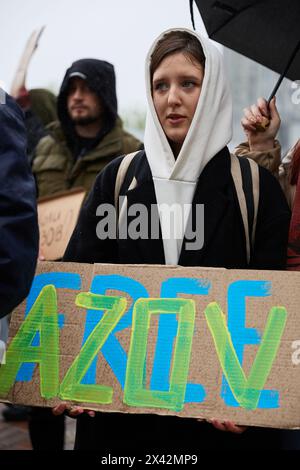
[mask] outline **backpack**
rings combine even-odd
[[[231,173],[235,187],[245,232],[246,244],[247,264],[249,265],[254,246],[259,198],[259,167],[253,160],[243,157],[238,157],[230,153],[231,159]],[[114,198],[115,206],[117,213],[117,220],[119,220],[118,202],[120,191],[130,165],[134,158],[138,152],[135,152],[125,155],[119,167],[116,178]],[[136,184],[135,176],[127,189],[133,189]]]

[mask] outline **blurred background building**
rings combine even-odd
[[[233,97],[233,121],[234,125],[233,140],[230,146],[232,148],[245,139],[240,123],[244,108],[256,102],[257,98],[261,96],[267,99],[271,93],[275,85],[279,75],[251,60],[229,49],[223,47],[224,60],[231,85]],[[300,98],[300,82],[292,82],[285,78],[276,95],[277,101],[277,105],[281,118],[281,126],[279,134],[279,139],[281,143],[284,154],[299,138]]]

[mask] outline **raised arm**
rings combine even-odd
[[[269,111],[265,98],[259,98],[256,103],[244,109],[244,114],[241,123],[248,141],[238,145],[234,151],[235,155],[244,156],[252,159],[278,177],[279,172],[279,168],[281,164],[281,147],[279,143],[275,138],[280,126],[280,117],[276,107],[275,98],[270,102]],[[269,126],[264,129],[263,125],[268,118],[269,120]]]

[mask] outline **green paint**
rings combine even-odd
[[[64,378],[60,388],[59,397],[66,400],[104,404],[112,404],[113,388],[108,386],[84,384],[80,383],[85,375],[95,357],[103,346],[109,335],[113,330],[126,310],[127,303],[126,298],[100,295],[89,293],[81,293],[77,295],[75,302],[77,306],[87,309],[100,310],[106,310],[100,321],[88,337],[79,354],[75,359]]]
[[[59,334],[56,291],[54,285],[48,285],[43,288],[17,333],[8,347],[6,359],[6,364],[0,368],[0,394],[3,398],[8,394],[15,381],[19,369],[23,363],[38,363],[40,374],[40,393],[43,398],[49,399],[56,396],[59,389]],[[40,346],[31,346],[33,340],[38,332],[40,336]]]
[[[226,323],[225,316],[217,303],[214,302],[209,304],[205,310],[206,319],[214,341],[218,357],[225,376],[231,389],[233,394],[241,407],[251,410],[257,408],[261,392],[266,382],[277,354],[283,332],[286,324],[287,314],[285,307],[273,307],[270,311],[263,336],[249,375],[247,379],[236,354]]]
[[[126,381],[124,391],[124,402],[130,406],[145,407],[154,407],[170,409],[176,411],[183,410],[187,379],[189,369],[195,318],[195,301],[188,299],[177,299],[139,299],[135,304],[133,314],[132,334],[126,373]],[[178,314],[178,326],[170,379],[170,387],[168,391],[161,391],[145,390],[145,385],[147,345],[150,323],[152,314]]]

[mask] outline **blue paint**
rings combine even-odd
[[[65,315],[61,313],[58,313],[58,324],[60,329],[62,329],[64,327],[65,323]]]
[[[115,335],[117,332],[129,327],[131,327],[132,319],[132,312],[135,301],[141,298],[148,298],[149,294],[143,285],[134,279],[119,275],[96,275],[93,279],[90,292],[97,294],[105,295],[107,290],[114,290],[121,291],[121,295],[127,294],[131,296],[133,301],[129,309],[120,321],[108,338],[101,350],[102,354],[114,373],[122,388],[124,390],[127,362],[127,355],[124,349]],[[92,310],[87,310],[86,324],[82,343],[83,345],[90,334],[102,317],[103,312]],[[97,356],[90,367],[82,381],[83,384],[96,384],[96,378]]]
[[[38,330],[35,336],[32,341],[31,346],[39,346],[40,344],[40,334]],[[60,313],[58,315],[58,324],[60,329],[62,329],[64,325],[65,322],[65,318],[64,314]]]
[[[246,297],[266,297],[271,295],[271,290],[272,286],[270,282],[253,280],[247,281],[239,280],[230,284],[228,288],[228,328],[230,332],[233,344],[240,362],[242,365],[245,345],[255,345],[260,344],[262,334],[255,329],[246,327]],[[258,407],[266,409],[279,407],[279,392],[275,390],[262,390]],[[221,396],[228,407],[229,406],[238,407],[239,405],[235,399],[224,376],[221,391]]]
[[[129,309],[109,337],[102,349],[102,354],[114,373],[122,388],[124,388],[127,362],[127,355],[115,334],[119,331],[131,327],[133,304],[140,298],[148,298],[149,294],[144,286],[136,280],[121,275],[98,275],[93,278],[90,292],[105,295],[110,290],[116,290],[131,296],[133,301]],[[255,328],[246,328],[246,297],[265,297],[271,295],[271,283],[263,281],[235,281],[228,288],[228,326],[237,355],[242,364],[245,345],[258,345],[261,340],[261,334]],[[156,348],[150,385],[150,390],[160,390],[165,391],[169,389],[169,378],[174,342],[177,332],[177,324],[176,315],[161,315],[159,324]],[[52,284],[57,288],[65,288],[81,291],[81,279],[79,274],[71,273],[52,272],[37,275],[34,280],[27,300],[25,316],[29,313],[41,290],[46,285]],[[211,285],[208,280],[189,278],[170,278],[163,282],[161,288],[161,298],[175,298],[181,294],[194,295],[208,295]],[[185,403],[200,403],[204,401],[206,394],[204,387],[200,384],[189,383],[186,388]],[[259,403],[259,408],[279,408],[279,392],[275,390],[263,390]],[[86,322],[83,340],[83,344],[103,315],[103,311],[88,310],[86,316]],[[23,363],[19,370],[16,381],[31,381],[35,364]],[[227,406],[238,406],[224,377],[221,394]],[[81,383],[90,384],[96,384],[96,373],[97,357]],[[59,324],[62,329],[64,323],[64,313],[59,313]],[[32,343],[33,347],[39,345],[39,335],[38,332]]]
[[[158,390],[165,391],[169,390],[169,377],[173,350],[173,346],[177,333],[177,322],[176,315],[160,315],[155,354],[150,385],[150,390]],[[179,294],[202,295],[208,295],[211,285],[209,281],[205,279],[183,278],[170,278],[163,282],[161,288],[161,298],[176,298]],[[204,387],[199,384],[187,384],[185,400],[185,403],[195,402],[199,403],[203,401],[206,395]]]
[[[27,300],[25,314],[25,318],[35,302],[43,287],[50,284],[54,285],[57,288],[66,288],[74,290],[81,290],[81,278],[79,274],[73,273],[52,272],[50,273],[43,273],[35,276]],[[24,382],[32,380],[34,369],[36,364],[30,363],[23,363],[16,377],[16,381],[24,381]],[[32,346],[39,346],[39,333],[37,333],[32,342]],[[64,316],[61,312],[59,315],[59,325],[61,329],[64,325]]]
[[[204,401],[206,397],[206,395],[205,388],[200,384],[187,383],[186,391],[184,403],[200,403]]]

